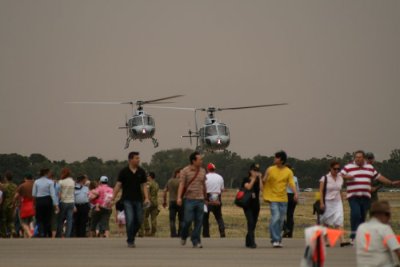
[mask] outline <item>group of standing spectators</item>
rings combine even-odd
[[[0,184],[0,189],[2,193],[4,202],[1,208],[1,237],[15,237],[22,235],[27,238],[34,237],[78,237],[97,236],[102,235],[107,237],[109,234],[109,222],[111,213],[111,209],[110,205],[113,191],[108,185],[108,177],[104,176],[100,177],[98,182],[92,181],[91,183],[86,175],[78,176],[75,180],[71,176],[71,171],[67,168],[61,169],[60,179],[56,181],[53,172],[49,169],[45,168],[40,171],[39,179],[34,180],[32,175],[26,174],[23,183],[18,186],[12,182],[12,172],[5,172],[6,181]],[[20,229],[16,229],[16,225],[20,225]]]
[[[2,237],[9,237],[15,233],[14,228],[16,213],[25,237],[86,237],[88,224],[91,236],[109,236],[109,222],[113,205],[117,207],[116,221],[126,226],[128,248],[135,247],[135,237],[144,235],[154,236],[157,228],[158,202],[159,187],[156,181],[154,172],[148,174],[140,166],[139,152],[131,152],[128,157],[128,166],[120,171],[114,190],[108,184],[108,177],[101,176],[98,184],[89,181],[87,176],[83,175],[73,179],[68,168],[62,169],[59,181],[55,181],[53,173],[48,169],[41,169],[39,178],[34,181],[32,175],[26,175],[23,183],[17,187],[12,181],[12,173],[6,172],[4,182],[0,184],[1,214],[0,233]],[[387,234],[382,241],[400,256],[400,247],[391,229],[387,224],[390,218],[390,205],[386,202],[377,202],[377,191],[381,185],[400,186],[400,181],[393,182],[376,171],[373,165],[374,155],[367,155],[362,151],[355,151],[354,160],[342,167],[338,161],[332,161],[328,173],[320,178],[320,224],[343,230],[344,222],[342,188],[346,185],[346,198],[350,207],[351,240],[347,243],[342,236],[341,246],[353,245],[357,241],[357,254],[362,261],[383,249],[378,246],[370,246],[370,239],[380,240],[380,231]],[[163,208],[169,207],[169,224],[171,237],[180,237],[181,245],[185,246],[189,236],[194,248],[202,248],[201,237],[210,237],[209,226],[209,215],[214,213],[221,239],[226,236],[222,212],[222,196],[224,189],[224,180],[216,171],[215,165],[210,163],[204,169],[201,153],[195,152],[190,155],[190,164],[184,168],[176,170],[173,176],[167,183],[163,193]],[[282,237],[293,237],[294,214],[299,192],[299,184],[291,167],[287,165],[287,154],[283,151],[275,152],[274,163],[262,175],[259,164],[253,163],[249,169],[248,176],[242,180],[241,187],[252,193],[250,199],[243,210],[247,223],[245,246],[249,248],[256,248],[255,231],[260,211],[260,196],[270,207],[269,231],[272,247],[283,248]],[[365,222],[372,203],[371,222]],[[376,257],[380,260],[387,261],[388,257]],[[175,222],[178,216],[178,228]],[[364,249],[358,250],[361,245]]]

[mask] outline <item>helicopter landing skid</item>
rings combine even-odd
[[[159,146],[158,140],[154,138],[152,138],[152,141],[155,149],[156,148]]]
[[[130,141],[133,139],[129,137],[128,139],[127,137],[126,143],[124,149],[127,149],[129,147]]]

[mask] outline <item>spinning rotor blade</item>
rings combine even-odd
[[[175,95],[173,96],[162,98],[152,100],[144,101],[138,101],[142,104],[149,104],[159,102],[165,100],[176,98],[184,96],[185,95]]]
[[[183,110],[194,111],[197,109],[193,108],[178,107],[174,107],[160,106],[148,106],[148,108],[166,109],[179,110]]]
[[[125,104],[129,104],[131,103],[117,102],[64,102],[67,104],[93,104],[110,105],[116,105]]]
[[[278,103],[280,104],[276,104],[260,105],[248,106],[240,107],[224,108],[220,108],[216,109],[219,111],[228,110],[234,110],[247,109],[254,108],[269,107],[285,105],[288,105],[288,103]]]

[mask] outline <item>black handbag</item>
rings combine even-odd
[[[325,202],[327,187],[327,177],[325,174],[324,179],[323,196],[320,196],[320,200],[316,201],[314,208],[317,212],[319,215],[323,215],[325,211],[325,209],[321,209],[320,206],[321,201],[323,201],[324,205],[325,205],[326,200]]]
[[[115,205],[116,206],[116,210],[119,211],[124,211],[124,204],[122,200],[121,199],[117,201]]]
[[[237,193],[235,197],[234,204],[238,206],[239,207],[245,208],[248,207],[249,204],[252,197],[252,191],[248,190],[244,188],[241,188]]]

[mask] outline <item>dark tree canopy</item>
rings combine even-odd
[[[35,153],[29,156],[24,156],[16,154],[0,154],[0,174],[4,174],[5,170],[11,170],[14,174],[14,181],[21,182],[24,174],[30,173],[37,177],[40,169],[46,167],[50,167],[57,177],[58,177],[62,168],[67,166],[71,169],[74,178],[82,174],[86,174],[92,179],[99,179],[100,176],[105,175],[109,177],[112,185],[114,184],[121,169],[127,165],[126,161],[111,160],[105,161],[92,155],[82,162],[76,161],[69,163],[63,160],[59,161],[51,161],[43,155]],[[228,151],[223,153],[210,153],[205,155],[204,160],[205,167],[210,162],[216,165],[216,171],[224,177],[226,188],[236,188],[240,185],[240,181],[247,175],[250,164],[255,162],[260,164],[263,173],[269,165],[270,167],[273,163],[273,156],[258,155],[252,158],[243,158],[235,152]],[[352,153],[346,153],[341,157],[334,157],[329,155],[321,159],[315,158],[304,160],[293,158],[288,158],[288,163],[292,166],[302,188],[313,187],[317,187],[319,178],[328,172],[329,164],[331,160],[337,160],[343,165],[349,162],[352,158]],[[159,184],[163,188],[175,169],[184,167],[189,164],[189,156],[192,150],[188,149],[173,149],[156,152],[149,163],[143,163],[142,167],[148,171],[152,171],[156,173]],[[389,159],[382,162],[376,162],[375,166],[379,172],[392,179],[400,179],[400,149],[394,149],[391,154]]]

